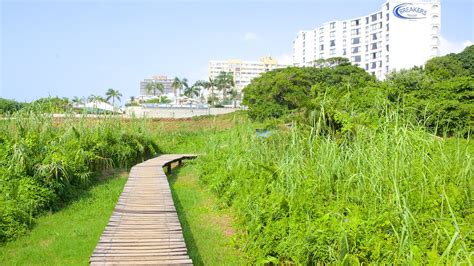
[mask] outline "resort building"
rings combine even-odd
[[[144,80],[140,82],[140,95],[153,95],[153,92],[149,92],[145,89],[149,83],[155,82],[163,84],[164,88],[163,95],[175,93],[172,87],[171,86],[173,82],[173,79],[170,79],[166,76],[162,76],[156,75],[149,79],[144,79]],[[161,95],[161,92],[157,91],[156,90],[156,95]]]
[[[249,85],[252,79],[259,76],[263,73],[269,71],[279,68],[283,68],[287,66],[278,64],[277,60],[271,57],[263,57],[258,61],[245,61],[238,59],[232,59],[225,61],[210,61],[208,71],[210,78],[214,79],[222,72],[232,72],[234,79],[235,87],[240,93],[245,86]]]
[[[299,31],[296,38],[293,42],[293,61],[295,66],[315,66],[318,59],[325,59],[333,57],[346,57],[354,64],[359,66],[380,79],[384,78],[386,74],[393,70],[405,69],[424,64],[428,59],[439,55],[441,17],[441,9],[440,0],[389,0],[383,4],[381,9],[370,14],[346,20],[338,20],[330,21],[315,29]]]

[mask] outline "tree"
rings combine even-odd
[[[109,101],[111,98],[112,100],[112,105],[115,106],[115,99],[120,100],[122,96],[122,94],[117,90],[112,89],[114,88],[109,88],[106,93],[105,95],[107,96],[106,100]]]
[[[83,104],[84,103],[84,99],[82,98],[77,97],[79,96],[74,96],[72,100],[73,103],[77,105],[79,104]]]
[[[88,98],[88,102],[105,102],[104,98],[102,96],[91,94]]]
[[[176,103],[177,101],[178,94],[177,91],[179,90],[181,95],[181,90],[183,90],[183,88],[187,88],[188,86],[188,81],[186,78],[180,79],[177,77],[175,77],[172,83],[171,87],[173,88],[175,95]]]
[[[216,98],[214,94],[214,89],[216,86],[216,81],[210,77],[208,81],[201,81],[203,87],[209,91],[211,92],[208,95],[208,103],[212,105],[214,105],[215,100]]]
[[[446,55],[448,56],[436,57],[431,59],[426,62],[425,68],[426,72],[436,80],[443,80],[448,79],[454,77],[466,76],[469,74],[467,69],[463,68],[462,62],[452,55]]]
[[[234,89],[231,89],[228,93],[230,97],[230,100],[233,101],[234,105],[234,107],[235,109],[237,104],[237,100],[238,100],[240,95],[239,94],[237,90],[238,89],[232,88]]]
[[[199,93],[202,87],[202,85],[201,81],[196,81],[193,85],[189,87],[187,83],[185,84],[184,95],[186,95],[188,97],[193,98],[199,96]]]
[[[164,91],[164,85],[162,83],[154,81],[150,82],[146,85],[146,89],[147,93],[149,93],[153,92],[153,95],[156,96],[156,91],[159,91],[162,95]]]
[[[218,90],[222,91],[223,97],[223,102],[225,102],[227,93],[227,90],[232,89],[234,86],[233,72],[220,72],[218,76],[216,78],[216,83]]]

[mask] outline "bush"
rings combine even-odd
[[[397,114],[388,114],[385,121],[374,128],[365,128],[349,139],[344,136],[334,137],[319,133],[316,127],[294,124],[290,131],[278,131],[267,138],[256,138],[252,125],[243,124],[225,136],[211,138],[204,156],[198,158],[197,165],[201,182],[218,196],[221,208],[231,207],[236,215],[237,243],[256,264],[262,263],[314,265],[319,264],[456,264],[473,261],[471,251],[474,247],[472,228],[474,220],[470,191],[474,185],[472,177],[472,147],[467,140],[442,140],[427,133],[422,127],[405,125]]]
[[[141,122],[133,120],[128,124],[123,124],[119,119],[107,118],[97,121],[67,119],[60,124],[54,123],[52,117],[22,110],[14,116],[0,121],[0,143],[0,215],[0,242],[10,240],[25,232],[32,224],[36,215],[48,209],[57,209],[72,198],[74,189],[88,186],[94,182],[96,174],[105,169],[113,167],[130,167],[137,162],[156,155],[159,151],[158,147],[148,134]]]

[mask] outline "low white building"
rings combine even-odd
[[[393,70],[405,69],[422,65],[429,59],[439,55],[441,19],[441,9],[440,0],[389,0],[383,4],[381,9],[367,15],[345,20],[338,20],[330,21],[315,29],[299,31],[296,38],[293,42],[293,61],[295,66],[313,66],[318,59],[326,59],[332,57],[346,57],[354,64],[359,66],[380,79],[384,78],[386,74]]]

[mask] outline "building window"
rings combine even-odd
[[[369,17],[366,17],[366,24],[369,24]]]
[[[334,29],[335,27],[335,22],[332,22],[330,25],[330,29]]]
[[[360,24],[360,19],[356,19],[358,20],[352,20],[351,23],[352,26],[359,26]]]
[[[386,5],[386,9],[388,12],[389,8],[389,3],[387,3]]]
[[[333,55],[335,55],[335,49],[330,49],[330,53],[331,57]]]
[[[365,52],[368,52],[369,48],[368,47],[370,46],[366,45],[365,44],[366,50],[365,48]]]
[[[305,34],[303,32],[303,40],[305,40]]]
[[[436,9],[440,6],[437,5],[432,5],[432,9]]]
[[[352,49],[352,53],[359,53],[360,51],[360,46],[356,46],[358,47],[353,47]]]
[[[343,48],[343,55],[346,55],[346,48]]]
[[[369,68],[369,64],[366,64],[365,66],[365,70],[368,70]]]
[[[343,41],[343,47],[345,47],[347,42],[345,38]]]
[[[382,61],[379,61],[379,67],[382,67]]]
[[[331,40],[330,43],[330,47],[334,47],[335,45],[335,40]]]
[[[377,49],[377,43],[372,43],[371,48],[373,50]]]
[[[437,15],[433,15],[432,18],[433,21],[437,21],[439,18],[439,16]]]
[[[322,53],[321,54],[320,52],[319,57],[321,60],[324,56],[324,54]]]
[[[347,23],[345,22],[343,22],[343,29],[346,29],[347,27]]]
[[[386,34],[386,40],[388,43],[389,39],[389,34]]]
[[[432,37],[432,45],[439,45],[439,38],[437,37]]]
[[[389,67],[387,66],[385,66],[385,72],[388,73],[389,71]]]
[[[371,53],[371,59],[376,59],[377,57],[377,53]]]
[[[323,36],[320,36],[319,39],[320,42],[323,42],[323,38],[324,40]]]
[[[389,55],[386,55],[386,63],[390,62],[389,61]]]
[[[389,24],[386,24],[386,31],[389,31]]]
[[[371,41],[377,40],[377,34],[375,33],[373,34],[371,34]]]
[[[375,14],[371,15],[371,21],[373,22],[377,20],[378,14]]]
[[[382,29],[383,27],[382,22],[379,22],[379,29]]]
[[[319,50],[322,51],[324,50],[324,46],[322,43],[319,47]]]
[[[376,62],[372,62],[371,65],[371,69],[375,69],[377,66]]]
[[[356,37],[358,38],[352,38],[351,43],[354,44],[359,44],[360,42],[360,37]]]
[[[387,13],[386,16],[386,20],[389,21],[389,13]]]
[[[389,52],[389,45],[387,43],[386,47],[386,51]]]
[[[361,62],[361,56],[359,55],[357,56],[352,56],[351,59],[352,62]]]
[[[352,29],[351,31],[351,35],[359,35],[360,33],[360,29]]]
[[[335,31],[331,31],[330,34],[330,38],[334,38],[335,36]]]
[[[437,26],[433,26],[432,29],[432,33],[434,34],[438,34],[439,32],[439,27]]]

